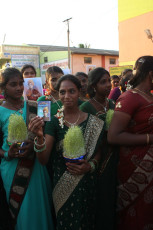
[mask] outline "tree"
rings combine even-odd
[[[78,45],[80,49],[81,48],[90,48],[90,44],[84,43],[86,44],[82,44],[82,43]]]
[[[84,45],[85,44],[79,44],[79,46],[78,44],[79,48],[85,48]]]

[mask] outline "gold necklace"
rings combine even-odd
[[[102,106],[106,114],[107,110],[107,103],[108,101],[106,97],[105,101],[105,105],[106,103],[105,107],[102,103],[98,102],[93,96],[93,100]]]
[[[23,109],[22,111],[23,106],[23,102],[22,101],[20,107],[17,107],[8,102],[7,102],[11,107],[12,108],[16,110],[17,113],[17,111],[21,114],[23,114]]]
[[[79,111],[79,115],[77,119],[74,123],[71,123],[64,119],[64,121],[70,125],[70,127],[74,127],[78,122],[80,118],[80,113]]]
[[[142,91],[137,88],[134,88],[139,92],[140,92],[145,95],[148,96],[152,96],[150,92],[150,95]]]

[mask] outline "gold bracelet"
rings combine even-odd
[[[150,137],[148,133],[147,135],[147,145],[149,145],[150,141]]]

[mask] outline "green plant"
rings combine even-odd
[[[72,126],[74,127],[70,127],[64,137],[63,143],[63,147],[64,151],[63,156],[70,159],[78,158],[79,157],[85,155],[85,144],[83,134],[81,128],[77,126]]]
[[[22,142],[27,139],[27,128],[24,120],[22,116],[21,115],[13,114],[9,117],[8,132],[8,141],[12,143],[17,142]]]

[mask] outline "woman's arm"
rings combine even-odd
[[[44,141],[45,140],[46,144],[46,149],[44,151],[40,152],[36,152],[37,157],[40,163],[44,165],[46,165],[49,159],[51,152],[53,148],[54,142],[55,141],[54,137],[46,134],[45,137],[45,139],[44,139],[43,135],[42,137],[37,137],[37,142],[40,146]],[[38,147],[37,147],[38,149],[40,148]]]
[[[44,138],[43,129],[44,128],[42,128],[44,124],[43,120],[44,119],[37,116],[32,119],[31,119],[28,127],[30,131],[34,133],[36,136],[36,138],[34,140],[34,146],[36,153],[38,159],[40,163],[44,165],[47,164],[51,152],[54,144],[54,137],[47,134],[46,134]]]
[[[115,111],[114,113],[110,127],[108,131],[108,141],[110,144],[123,145],[127,146],[142,145],[149,144],[153,143],[153,134],[135,134],[129,133],[125,131],[130,123],[131,117],[129,114],[123,112]]]

